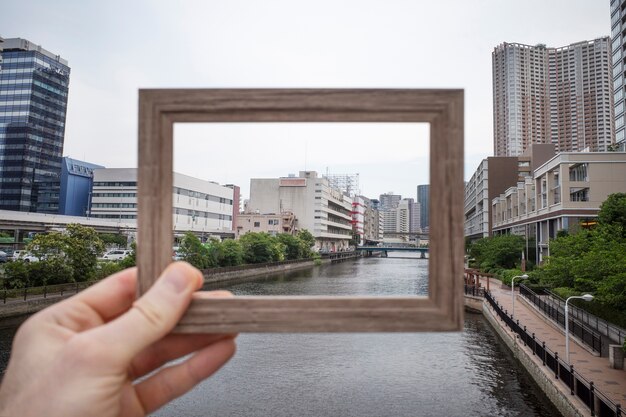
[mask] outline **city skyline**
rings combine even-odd
[[[281,1],[261,5],[247,2],[212,2],[178,5],[151,2],[91,4],[59,2],[52,5],[42,1],[28,1],[18,4],[5,4],[0,18],[1,36],[26,38],[58,53],[69,61],[74,70],[69,95],[65,155],[110,167],[135,167],[136,161],[137,87],[317,87],[464,88],[466,95],[466,179],[483,157],[493,154],[491,79],[491,50],[502,42],[560,45],[607,36],[610,32],[609,3],[580,1],[564,4],[547,4],[537,1],[520,8],[494,1],[485,1],[478,6],[461,2],[445,8],[425,2],[382,7],[374,2],[317,2],[305,8]],[[323,161],[317,164],[310,160],[304,168],[303,149],[298,149],[296,163],[270,175],[284,175],[307,168],[325,173],[327,166],[332,173],[359,172],[350,166]],[[404,185],[389,185],[363,193],[373,198],[382,192],[392,191],[413,198],[415,186],[429,181],[408,177]],[[259,155],[240,156],[237,163],[252,169],[251,173],[262,172],[267,162],[256,163]],[[399,164],[392,161],[375,172],[384,172]],[[533,32],[529,33],[525,20],[533,20]],[[467,42],[464,47],[457,47],[460,39]],[[125,13],[118,13],[123,3]],[[369,183],[362,177],[363,187]],[[514,12],[516,20],[508,18]]]

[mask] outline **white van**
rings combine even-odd
[[[129,250],[113,250],[104,254],[102,258],[104,260],[112,261],[116,261],[121,260],[130,255],[131,251]]]

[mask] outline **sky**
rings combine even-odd
[[[168,1],[0,0],[0,37],[23,37],[67,59],[71,68],[64,155],[109,167],[135,167],[137,163],[137,92],[139,88],[457,88],[465,89],[465,179],[470,177],[482,159],[493,154],[491,51],[502,41],[559,46],[610,35],[609,0],[544,0],[508,1],[501,0],[391,1],[363,0]],[[428,126],[414,124],[269,124],[179,125],[175,126],[175,171],[222,183],[240,184],[244,198],[249,195],[249,178],[286,176],[305,169],[332,174],[358,174],[361,192],[372,199],[389,190],[415,199],[417,185],[428,183]]]

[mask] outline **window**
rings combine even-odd
[[[256,228],[260,227],[260,222],[254,222],[254,227]]]
[[[569,168],[570,181],[577,182],[588,182],[588,176],[587,172],[588,168],[588,163],[582,163],[573,165]]]
[[[570,188],[570,201],[575,202],[584,202],[589,201],[589,188],[580,188],[572,187],[574,188]]]

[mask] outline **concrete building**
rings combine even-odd
[[[173,183],[173,222],[175,235],[181,235],[188,231],[192,231],[199,236],[206,238],[211,236],[234,237],[233,220],[238,214],[238,208],[234,202],[234,188],[225,186],[174,172]],[[101,219],[116,219],[121,222],[137,221],[137,168],[105,168],[94,170],[92,198],[90,217]]]
[[[384,236],[382,218],[378,209],[378,200],[372,199],[371,200],[365,197],[361,196],[364,201],[365,210],[364,215],[364,245],[375,244],[382,241]]]
[[[63,157],[62,161],[60,190],[59,207],[59,214],[73,216],[87,216],[91,202],[91,195],[93,183],[93,170],[105,167],[67,157]]]
[[[352,218],[351,222],[353,227],[353,234],[356,238],[359,246],[364,245],[365,241],[365,222],[366,202],[364,196],[354,196],[352,203],[352,209],[351,214]]]
[[[626,56],[626,18],[626,0],[611,0],[610,6],[611,20],[612,60],[611,59],[612,71],[612,76],[614,91],[614,104],[615,138],[617,147],[621,152],[626,152],[626,143],[624,119],[626,113],[624,112],[625,102],[624,94],[626,82],[626,70],[624,63]]]
[[[489,157],[481,161],[475,172],[465,186],[465,195],[464,212],[465,216],[464,235],[472,241],[485,237],[491,236],[493,223],[491,214],[491,201],[509,188],[524,180],[528,176],[532,175],[532,170],[554,156],[554,145],[548,144],[536,144],[530,146],[523,154],[517,157]]]
[[[423,233],[428,233],[429,227],[429,184],[422,185],[418,185],[417,190],[417,201],[420,207],[420,228]]]
[[[379,195],[379,210],[384,211],[391,209],[395,209],[403,196],[394,194],[392,191],[387,193]]]
[[[613,104],[613,87],[610,64],[611,46],[609,36],[589,41],[584,41],[558,48],[547,47],[542,44],[533,46],[516,43],[503,43],[495,48],[492,54],[494,126],[494,156],[519,156],[531,143],[553,143],[558,152],[585,151],[605,151],[614,143]]]
[[[626,192],[626,153],[608,152],[604,153],[559,153],[533,170],[533,174],[505,191],[491,201],[494,234],[510,233],[527,236],[527,241],[535,242],[536,256],[535,261],[541,263],[549,253],[549,240],[555,238],[559,229],[574,232],[580,228],[595,224],[600,205],[611,193]]]
[[[250,184],[250,197],[247,208],[249,212],[268,213],[281,213],[287,211],[293,212],[297,219],[299,229],[308,229],[316,239],[316,246],[319,251],[337,251],[347,249],[352,236],[352,199],[337,189],[330,187],[327,178],[318,177],[317,171],[301,171],[298,176],[275,178],[252,178]]]
[[[264,232],[274,236],[281,233],[285,233],[295,235],[297,231],[297,220],[294,214],[290,212],[286,212],[277,214],[243,213],[238,216],[237,220],[238,224],[236,228],[236,239],[249,232]]]
[[[58,55],[28,41],[20,38],[4,38],[0,74],[0,209],[58,214],[59,208],[60,182],[70,70],[67,61]]]

